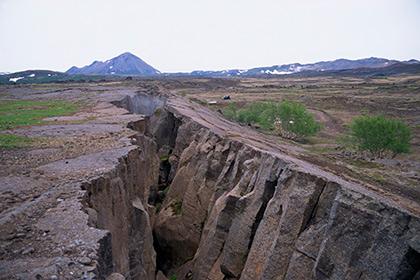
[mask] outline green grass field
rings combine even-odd
[[[0,131],[15,128],[21,126],[25,126],[41,124],[43,123],[42,119],[44,118],[56,116],[69,115],[74,113],[78,110],[78,105],[69,102],[56,100],[52,101],[42,101],[20,100],[8,100],[4,101],[0,101]]]
[[[26,137],[10,134],[0,134],[0,148],[9,149],[26,147],[32,143],[32,139]]]
[[[2,100],[0,103],[0,131],[11,129],[23,126],[38,125],[44,123],[43,119],[48,117],[70,115],[74,113],[78,110],[79,106],[76,104],[64,101],[60,101],[56,100],[52,101],[42,101],[20,100]],[[11,134],[0,134],[0,148],[8,149],[25,147],[29,145],[33,142],[30,138]]]

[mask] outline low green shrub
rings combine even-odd
[[[284,101],[280,103],[276,102],[256,102],[239,109],[234,103],[229,105],[222,111],[227,118],[243,123],[258,125],[260,127],[265,130],[273,130],[281,126],[280,130],[289,132],[288,135],[293,135],[299,138],[310,136],[315,134],[320,130],[321,126],[314,118],[312,114],[308,112],[304,105],[296,102],[288,101]]]
[[[354,141],[355,144],[358,149],[364,151],[369,151],[374,157],[382,157],[391,152],[394,156],[401,153],[408,153],[410,148],[411,130],[406,124],[399,120],[387,118],[383,116],[361,116],[354,119],[353,120],[350,126],[350,135]]]
[[[279,117],[282,123],[282,127],[287,131],[291,132],[301,137],[304,137],[314,135],[321,129],[321,125],[315,120],[312,114],[308,112],[304,105],[296,102],[288,101],[283,101],[280,105],[279,113]]]

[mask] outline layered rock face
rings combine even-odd
[[[236,142],[219,137],[205,128],[196,128],[194,134],[194,124],[185,122],[180,126],[174,152],[180,152],[176,172],[154,227],[158,240],[163,239],[179,264],[189,260],[193,279],[222,279],[226,278],[245,279],[411,279],[418,271],[420,228],[419,219],[399,211],[363,194],[348,189],[334,182],[316,175],[295,170],[295,166],[279,158]],[[174,201],[180,201],[182,206],[179,215],[170,209]],[[185,137],[186,131],[193,136]]]
[[[288,156],[248,144],[223,134],[191,115],[184,114],[180,103],[147,100],[155,107],[146,119],[146,124],[131,124],[140,131],[137,140],[138,147],[122,160],[114,174],[104,181],[99,180],[85,186],[87,193],[85,204],[91,210],[92,223],[111,232],[114,270],[131,279],[160,279],[174,275],[179,279],[396,279],[420,279],[420,219],[418,215],[403,209],[393,202],[364,190],[362,186],[340,180],[335,176],[292,160]],[[133,112],[144,113],[135,105],[138,101],[126,99],[121,104]]]
[[[112,252],[112,266],[111,271],[116,271],[121,273],[129,279],[151,279],[155,276],[156,262],[156,256],[153,246],[153,241],[150,217],[143,201],[147,195],[148,186],[153,185],[158,175],[152,173],[158,171],[159,160],[156,156],[154,143],[144,138],[139,148],[133,149],[120,158],[116,167],[111,171],[83,185],[82,188],[86,190],[84,201],[85,208],[89,216],[89,225],[95,227],[108,230],[111,234],[111,249],[107,249],[108,253]]]

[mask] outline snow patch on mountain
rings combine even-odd
[[[11,82],[15,82],[15,83],[20,80],[26,78],[24,77],[16,77],[14,78],[10,78],[9,81]]]

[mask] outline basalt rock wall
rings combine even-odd
[[[176,142],[172,156],[176,170],[175,175],[153,226],[158,243],[164,243],[171,269],[182,279],[188,275],[195,279],[402,279],[412,279],[419,276],[420,247],[420,223],[419,219],[369,196],[349,189],[320,175],[307,173],[281,158],[238,142],[223,138],[181,116],[182,124],[178,129]]]
[[[159,277],[176,275],[177,279],[389,279],[420,279],[420,219],[415,215],[367,193],[349,187],[331,177],[305,169],[283,157],[223,136],[196,121],[163,101],[149,103],[159,105],[146,112],[135,105],[142,102],[128,99],[121,104],[133,112],[147,115],[144,125],[131,124],[139,130],[136,142],[138,147],[122,160],[115,172],[88,185],[86,204],[91,211],[95,225],[109,230],[112,236],[112,253],[115,269],[129,279],[153,279]]]

